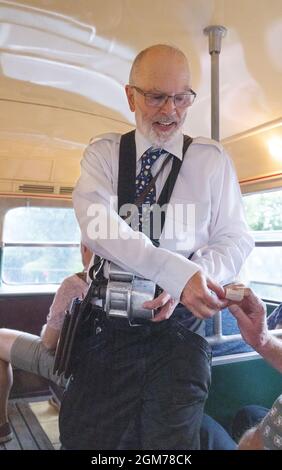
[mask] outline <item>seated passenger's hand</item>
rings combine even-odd
[[[266,308],[264,303],[250,288],[244,287],[244,295],[242,301],[236,301],[234,300],[229,302],[230,306],[229,309],[233,315],[237,318],[238,314],[241,319],[244,316],[248,316],[251,318],[254,316],[263,318],[263,320],[266,315]]]
[[[267,328],[266,315],[266,309],[265,305],[255,294],[251,289],[245,287],[245,292],[243,300],[239,302],[234,302],[228,307],[230,311],[236,319],[241,332],[242,336],[247,343],[251,345],[254,349],[258,350],[265,345],[269,338],[269,333]]]
[[[181,299],[180,298],[181,303],[197,317],[202,319],[206,319],[211,317],[219,311],[227,306],[229,302],[223,298],[225,298],[225,292],[222,287],[210,278],[206,276],[200,271],[198,271],[192,276],[186,284],[182,292]]]
[[[157,312],[152,320],[154,322],[158,322],[166,320],[171,316],[174,310],[178,303],[178,301],[172,298],[168,293],[164,292],[163,291],[160,295],[151,301],[148,301],[143,304],[143,308],[153,309],[157,311]]]

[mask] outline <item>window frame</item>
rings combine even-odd
[[[25,207],[31,207],[55,209],[73,209],[72,201],[67,199],[57,199],[26,197],[11,197],[9,198],[0,198],[0,295],[17,295],[37,293],[55,293],[60,284],[8,284],[3,279],[3,259],[4,249],[10,247],[22,246],[33,247],[42,247],[46,246],[51,247],[64,247],[77,248],[81,244],[78,242],[17,242],[4,242],[3,239],[5,219],[7,214],[10,210]]]

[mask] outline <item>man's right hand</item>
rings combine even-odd
[[[186,284],[182,292],[180,302],[197,317],[202,319],[206,319],[211,317],[219,311],[227,306],[230,302],[225,299],[225,292],[223,288],[200,271],[198,271],[192,276]]]

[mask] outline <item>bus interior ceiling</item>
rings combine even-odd
[[[80,162],[83,150],[91,138],[106,132],[126,132],[134,128],[134,115],[129,111],[124,91],[132,61],[138,51],[152,44],[165,43],[176,45],[186,53],[191,65],[193,89],[197,92],[197,98],[188,113],[183,130],[190,135],[210,137],[211,129],[210,55],[208,49],[208,39],[202,30],[209,25],[224,25],[227,29],[219,58],[220,70],[220,139],[233,159],[243,195],[254,194],[271,190],[280,192],[279,201],[281,214],[282,162],[282,89],[281,85],[282,63],[282,5],[281,0],[168,0],[133,0],[95,0],[65,1],[26,0],[16,1],[0,0],[0,143],[0,240],[2,244],[0,263],[3,256],[3,242],[4,220],[9,209],[21,207],[71,208],[71,193],[80,172]],[[222,364],[214,367],[214,377],[208,410],[226,424],[235,408],[242,404],[261,401],[268,406],[281,390],[281,377],[260,360],[255,360]],[[12,287],[6,287],[1,275],[0,294],[0,326],[21,329],[39,334],[54,293],[54,288],[33,291],[22,286],[15,295]],[[276,281],[278,295],[273,305],[282,301],[281,272]],[[282,228],[278,224],[277,254],[281,256]],[[78,245],[77,238],[66,240],[66,244]]]
[[[200,135],[210,137],[210,57],[208,51],[208,39],[203,32],[204,27],[213,24],[225,25],[228,34],[223,38],[220,59],[220,135],[235,164],[243,191],[248,189],[247,181],[273,174],[273,184],[281,184],[281,160],[269,154],[281,143],[281,0],[240,0],[236,2],[221,0],[156,0],[153,4],[147,0],[141,2],[126,0],[83,0],[79,2],[32,0],[18,2],[1,0],[0,5],[0,57],[1,63],[0,86],[1,112],[0,193],[18,193],[32,188],[20,188],[26,185],[39,184],[54,188],[54,194],[61,194],[64,187],[72,187],[79,173],[79,163],[83,149],[91,137],[110,131],[126,132],[134,126],[134,116],[128,109],[123,87],[127,81],[132,60],[138,51],[154,43],[172,43],[181,48],[189,57],[192,73],[192,85],[199,95],[190,111],[183,130],[193,136]]]

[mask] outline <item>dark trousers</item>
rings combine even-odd
[[[104,316],[96,326],[96,332],[86,345],[82,346],[76,369],[63,398],[59,420],[61,442],[65,449],[115,449],[126,448],[121,436],[127,434],[131,424],[138,420],[137,431],[141,449],[198,449],[200,428],[204,406],[210,384],[210,372],[211,350],[204,338],[190,331],[174,319],[141,327],[120,327],[123,320],[107,320]]]
[[[234,418],[231,426],[231,430],[233,438],[238,442],[244,433],[249,429],[259,424],[269,411],[269,409],[258,405],[247,405],[238,410]]]
[[[235,450],[237,446],[235,441],[231,437],[227,431],[216,421],[208,415],[204,414],[203,418],[200,432],[200,436],[201,450]]]
[[[200,450],[235,450],[237,446],[235,441],[231,437],[225,429],[215,420],[204,413],[200,429]],[[139,421],[139,417],[137,415],[135,422],[130,423],[130,425],[126,433],[122,437],[119,445],[119,449],[136,449],[140,448],[140,435],[139,431],[140,427]]]

